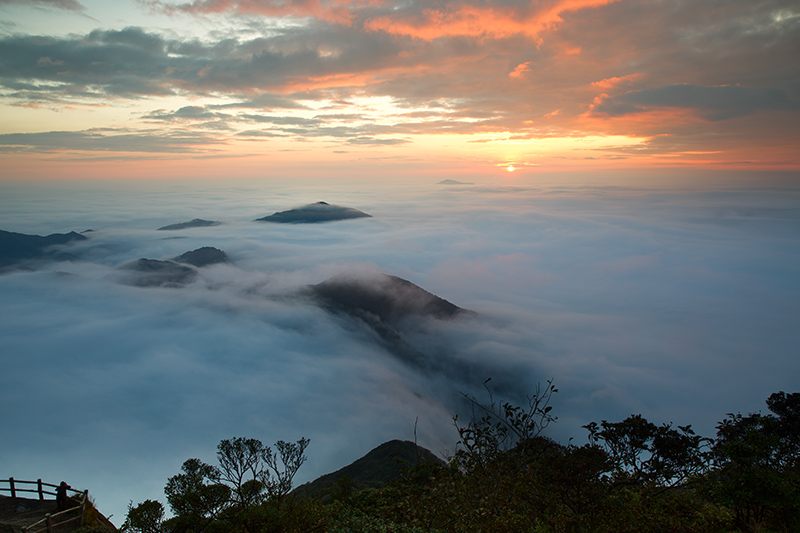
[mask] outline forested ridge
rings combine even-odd
[[[785,532],[800,531],[800,393],[776,392],[766,400],[769,413],[729,414],[718,424],[715,438],[697,435],[690,427],[666,423],[658,425],[636,414],[618,422],[591,422],[584,426],[588,435],[587,444],[561,444],[545,436],[547,426],[555,421],[551,402],[558,389],[549,381],[520,405],[496,401],[488,387],[485,402],[466,394],[473,411],[467,421],[454,418],[459,437],[455,452],[444,461],[405,458],[396,478],[374,487],[352,479],[375,465],[375,457],[325,483],[325,491],[292,491],[292,480],[305,459],[310,440],[278,441],[274,450],[257,439],[237,437],[219,442],[216,466],[194,459],[186,460],[180,473],[169,478],[164,491],[172,517],[165,519],[166,507],[155,499],[131,505],[122,530],[137,533],[402,532]]]

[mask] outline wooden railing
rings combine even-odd
[[[79,505],[54,513],[47,513],[43,519],[22,528],[23,533],[37,533],[44,531],[51,533],[57,526],[77,521],[79,528],[82,524],[83,517],[88,498],[88,490],[80,491],[71,488],[66,489],[78,497]],[[8,487],[0,486],[0,492],[5,491],[9,493],[12,498],[17,498],[19,493],[29,493],[38,494],[38,500],[43,501],[45,495],[56,496],[56,492],[46,490],[45,487],[57,488],[58,485],[42,482],[42,480],[32,481],[17,480],[11,477],[4,480],[0,480],[0,484],[7,483]],[[76,513],[78,511],[77,516],[67,518],[68,515]],[[33,485],[37,488],[25,488]]]

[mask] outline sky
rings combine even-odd
[[[464,413],[463,392],[482,398],[487,377],[497,395],[518,402],[551,377],[558,388],[549,435],[561,442],[586,443],[585,423],[642,414],[655,423],[689,424],[708,437],[726,413],[762,411],[771,392],[797,390],[800,383],[800,150],[800,8],[790,1],[565,0],[458,2],[192,0],[179,1],[0,0],[0,230],[36,235],[92,230],[57,259],[0,274],[0,428],[12,438],[0,441],[0,476],[68,483],[89,491],[102,512],[121,525],[128,503],[161,498],[166,481],[191,456],[211,463],[219,440],[243,435],[264,441],[312,439],[298,481],[308,481],[342,467],[389,439],[413,440],[443,456],[455,448],[454,414]],[[399,276],[473,313],[453,320],[408,321],[402,333],[432,364],[424,370],[397,358],[363,323],[332,314],[300,296],[307,286],[343,274],[370,281],[378,272]],[[167,260],[204,245],[225,250],[232,263],[201,268],[195,281],[181,287],[132,286],[126,265],[140,258]],[[360,209],[372,217],[307,226],[258,223],[255,219],[316,201]],[[156,228],[198,218],[222,224],[167,233]]]
[[[600,0],[464,1],[442,2],[377,0],[211,0],[175,1],[3,0],[0,6],[0,155],[5,172],[20,177],[84,176],[212,177],[234,166],[236,176],[258,176],[266,167],[297,172],[298,163],[349,176],[355,166],[365,173],[388,164],[423,170],[485,172],[501,169],[568,169],[685,167],[797,169],[798,161],[800,10],[792,0],[736,0],[684,1]]]

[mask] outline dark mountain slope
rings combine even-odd
[[[404,279],[392,275],[379,274],[367,277],[337,276],[311,287],[313,294],[325,305],[334,310],[357,315],[371,314],[390,324],[396,324],[401,320],[411,315],[426,316],[441,319],[452,318],[465,311],[448,301],[441,298]]]
[[[406,341],[402,332],[414,326],[414,319],[451,319],[462,313],[470,313],[404,279],[380,273],[360,275],[340,275],[308,288],[309,293],[321,306],[334,313],[351,317],[366,325],[379,336],[390,353],[407,364],[426,371],[442,371],[441,363],[430,358]]]
[[[169,261],[142,258],[128,263],[119,268],[121,275],[118,279],[123,283],[140,287],[155,287],[159,286],[175,288],[181,287],[193,282],[197,276],[197,272],[194,268]]]
[[[286,223],[317,223],[358,218],[371,217],[370,215],[354,208],[332,205],[322,201],[281,212],[277,212],[271,215],[257,219],[257,221],[265,222]]]
[[[44,259],[50,257],[59,258],[50,248],[54,246],[64,245],[74,241],[82,241],[88,239],[84,236],[75,232],[64,234],[53,234],[46,236],[30,235],[0,230],[0,268],[10,266],[27,260],[38,259]]]
[[[203,247],[192,251],[189,251],[175,258],[174,261],[181,263],[189,264],[198,267],[208,266],[213,264],[224,263],[228,262],[228,255],[223,251],[213,247]]]
[[[443,464],[442,460],[435,456],[432,452],[409,441],[392,440],[377,447],[361,458],[337,471],[323,476],[313,481],[300,486],[295,489],[294,494],[301,497],[311,497],[321,499],[325,499],[338,489],[337,484],[340,479],[347,477],[353,490],[359,490],[367,488],[378,488],[395,479],[399,479],[405,469],[423,462],[431,462]]]
[[[187,229],[187,228],[202,227],[216,226],[222,224],[218,221],[212,221],[200,219],[194,219],[187,222],[172,224],[158,228],[158,231],[169,231]]]

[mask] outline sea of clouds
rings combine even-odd
[[[415,440],[441,456],[453,451],[457,439],[451,417],[464,409],[461,392],[484,398],[483,382],[488,378],[497,397],[520,401],[546,379],[555,378],[554,413],[560,418],[547,432],[561,442],[586,443],[585,423],[641,413],[654,422],[689,424],[708,437],[727,412],[764,410],[766,397],[777,390],[796,391],[800,382],[800,336],[800,189],[793,175],[785,179],[683,179],[678,183],[645,178],[616,184],[520,179],[444,186],[435,180],[398,184],[284,181],[0,184],[0,230],[43,235],[91,229],[87,240],[64,249],[76,258],[0,275],[0,421],[0,476],[68,483],[89,490],[100,509],[120,525],[129,500],[162,499],[165,481],[191,456],[213,463],[217,442],[235,436],[257,437],[267,444],[306,437],[312,440],[297,481],[307,481],[346,465],[387,439]],[[297,292],[345,271],[367,278],[381,272],[398,276],[475,313],[447,321],[427,320],[405,330],[406,340],[434,363],[423,368],[400,360],[362,323],[330,313]],[[196,281],[184,287],[137,287],[120,282],[119,265],[138,258],[169,259],[206,245],[226,251],[232,263],[202,268]],[[253,219],[316,201],[358,208],[374,217],[311,225],[258,223]],[[218,226],[162,232],[156,228],[197,218],[222,221]]]

